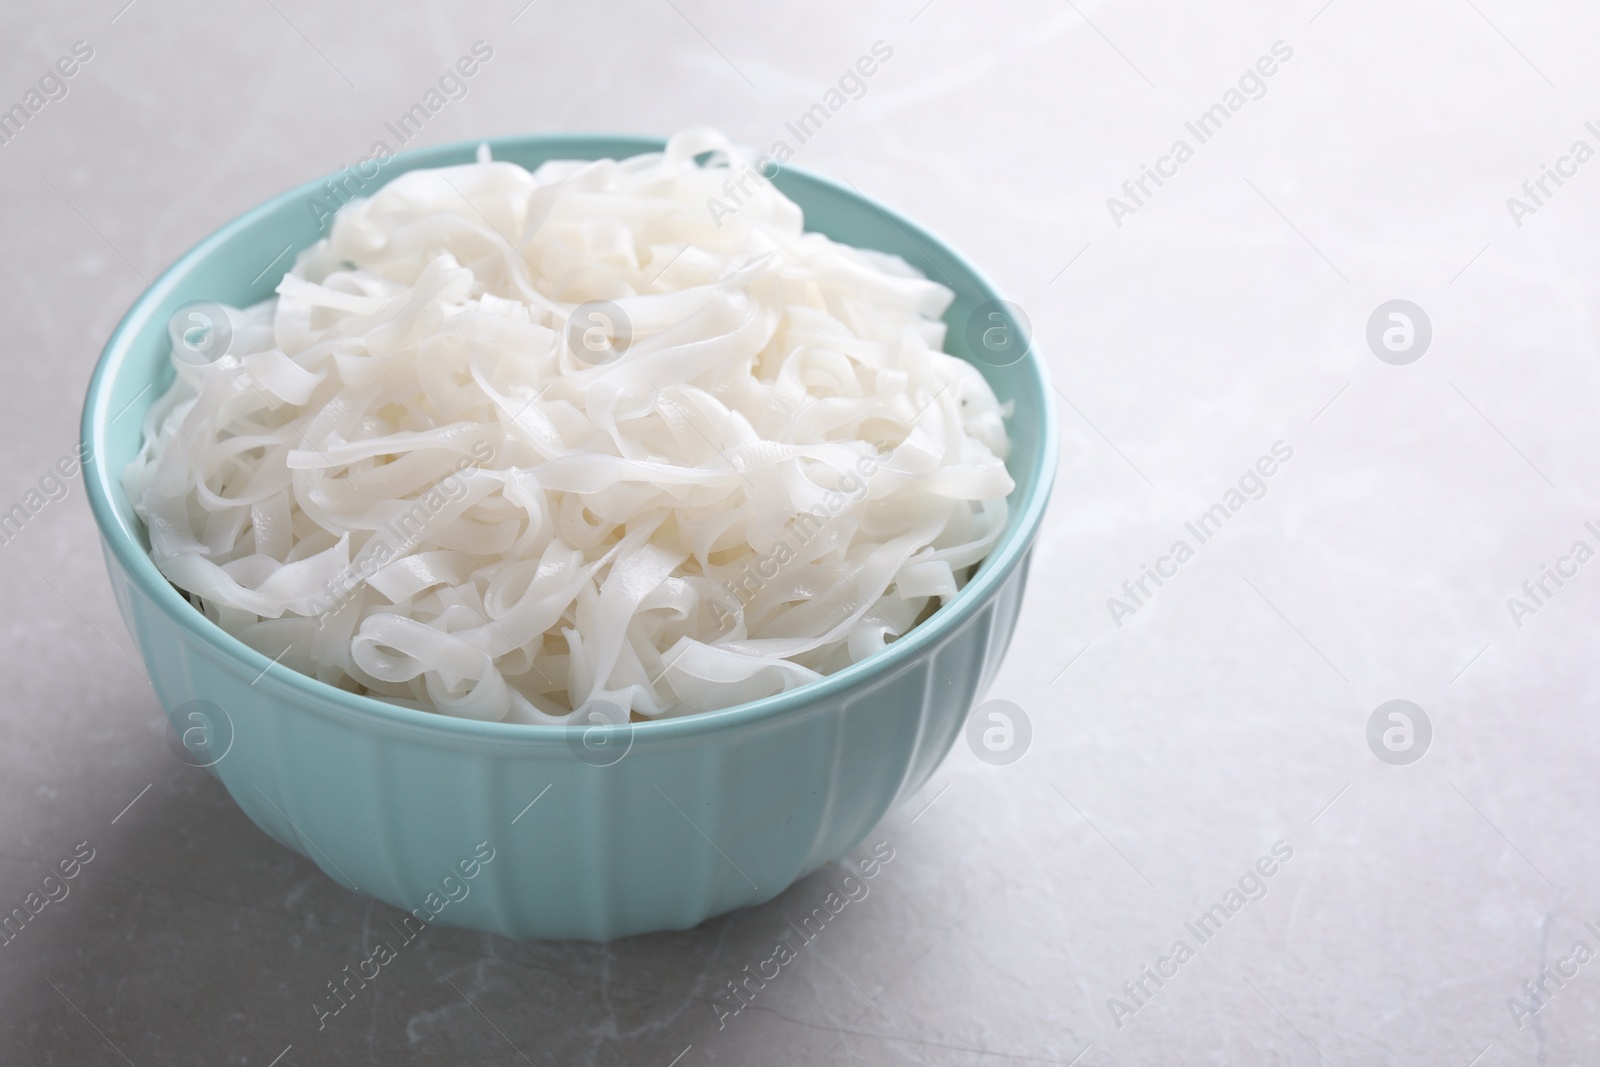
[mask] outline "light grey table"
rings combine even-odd
[[[0,912],[22,904],[82,841],[94,855],[0,953],[0,1061],[9,1064],[750,1064],[1593,1063],[1600,1046],[1600,952],[1598,563],[1571,556],[1576,542],[1600,549],[1597,318],[1600,76],[1592,56],[1600,12],[1573,2],[1309,0],[1287,4],[977,4],[955,0],[775,6],[685,1],[315,5],[302,0],[98,0],[58,12],[0,11],[0,107],[43,105],[0,150],[1,510],[24,501],[75,443],[79,401],[101,343],[149,278],[220,223],[287,186],[360,160],[477,40],[493,50],[460,99],[440,100],[411,145],[545,129],[666,132],[707,123],[765,149],[880,40],[893,55],[797,152],[794,162],[847,180],[919,218],[980,262],[1030,315],[1058,386],[1064,463],[1017,640],[992,693],[1030,717],[1032,746],[1018,763],[991,767],[960,744],[926,790],[874,831],[895,857],[850,908],[735,1017],[716,998],[841,877],[827,869],[763,907],[682,932],[610,944],[525,944],[431,929],[320,1033],[313,1008],[329,980],[366,955],[394,913],[346,891],[253,829],[214,780],[168,754],[160,713],[114,608],[79,481],[0,546],[5,743],[0,753]],[[1412,701],[1410,734],[1384,711],[1372,745],[1368,720],[1389,700]],[[43,76],[81,40],[93,55],[59,83]],[[1275,447],[1293,454],[1258,481],[1245,475]],[[1407,322],[1373,314],[1394,299],[1415,304]]]

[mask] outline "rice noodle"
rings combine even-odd
[[[707,210],[749,167],[746,157],[713,131],[677,135],[664,151],[620,161],[546,163],[534,172],[480,153],[474,164],[410,172],[337,212],[329,237],[302,253],[268,302],[227,312],[232,343],[222,356],[200,364],[173,356],[176,379],[146,415],[144,445],[123,476],[159,569],[213,620],[265,655],[325,682],[409,706],[478,719],[549,724],[609,706],[647,719],[723,707],[802,685],[881,649],[958,591],[1006,524],[1006,411],[976,369],[941,351],[950,292],[898,259],[803,232],[801,210],[762,178],[746,178],[732,215]]]

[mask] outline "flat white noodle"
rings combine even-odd
[[[302,253],[270,301],[229,312],[235,334],[229,352],[201,367],[173,358],[177,379],[146,415],[144,445],[123,476],[159,569],[214,620],[260,651],[325,682],[413,707],[484,720],[552,723],[599,709],[646,719],[719,708],[793,688],[873,654],[959,591],[1007,522],[1006,411],[977,370],[941,351],[950,292],[893,256],[851,248],[803,231],[801,212],[716,131],[692,130],[674,137],[665,151],[621,161],[547,163],[534,172],[480,153],[475,164],[410,172],[337,212],[329,237]],[[632,339],[599,362],[572,335],[602,343],[619,332],[611,318],[572,317],[588,301],[611,301],[627,317]]]

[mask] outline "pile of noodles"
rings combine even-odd
[[[803,229],[801,212],[718,134],[700,129],[675,136],[665,151],[624,160],[548,162],[533,172],[479,152],[477,163],[408,173],[337,212],[328,237],[300,255],[270,301],[227,313],[228,351],[207,363],[173,357],[177,378],[146,415],[144,447],[124,475],[159,569],[217,624],[288,668],[399,704],[477,719],[550,724],[604,706],[649,719],[723,707],[793,688],[875,653],[956,593],[1007,522],[1006,411],[975,368],[941,351],[951,293],[895,257],[845,246]]]

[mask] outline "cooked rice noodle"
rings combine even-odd
[[[233,339],[225,354],[201,366],[173,357],[176,379],[146,414],[144,446],[124,475],[161,572],[225,629],[280,664],[352,691],[455,716],[536,724],[604,717],[654,718],[720,708],[797,687],[876,652],[958,592],[1007,522],[1006,411],[974,367],[941,351],[951,292],[895,258],[803,232],[801,212],[718,133],[699,129],[675,136],[664,151],[619,161],[545,163],[533,172],[480,152],[474,164],[411,172],[337,211],[329,236],[301,254],[268,302],[228,311]],[[598,299],[620,308],[631,330],[583,308]]]

